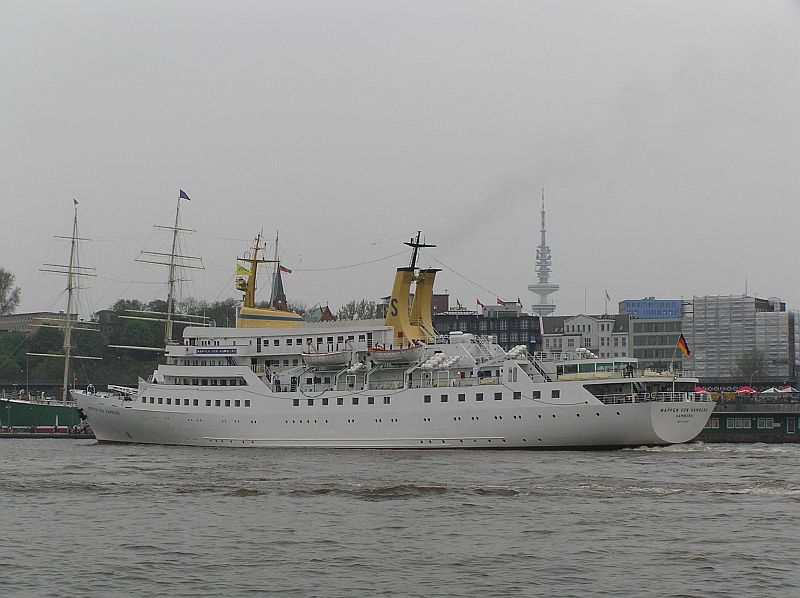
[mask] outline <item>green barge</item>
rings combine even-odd
[[[0,433],[7,434],[30,433],[61,434],[74,433],[84,427],[85,418],[78,407],[72,402],[63,403],[62,401],[0,394]]]
[[[714,410],[704,428],[696,439],[708,443],[800,443],[800,397],[793,396],[767,399],[761,398],[750,399],[741,397],[731,400],[718,400]]]

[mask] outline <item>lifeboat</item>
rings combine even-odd
[[[351,351],[349,349],[340,351],[324,352],[320,352],[310,351],[301,353],[304,363],[310,367],[319,367],[342,366],[348,364],[351,359]]]
[[[420,344],[397,348],[387,348],[378,346],[374,347],[369,350],[369,355],[372,360],[377,363],[411,363],[419,361],[424,354],[425,350],[424,346]]]

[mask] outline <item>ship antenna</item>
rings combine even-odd
[[[421,231],[417,231],[416,240],[412,237],[409,242],[403,243],[413,248],[413,249],[410,267],[412,270],[416,269],[416,265],[418,254],[418,250],[421,248],[431,248],[436,247],[436,245],[430,244],[426,244],[424,241],[420,242]]]

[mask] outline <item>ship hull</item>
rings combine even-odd
[[[640,402],[605,405],[586,392],[558,403],[527,399],[514,400],[506,387],[488,385],[480,388],[487,400],[476,402],[470,388],[461,402],[458,388],[404,389],[383,397],[378,390],[370,404],[367,396],[341,393],[329,393],[326,406],[320,397],[312,398],[292,393],[257,394],[252,390],[149,385],[130,401],[73,391],[73,395],[87,417],[99,443],[135,443],[196,446],[421,449],[481,448],[485,449],[621,447],[689,442],[701,432],[715,403],[687,401],[673,402]],[[491,400],[495,393],[505,392],[502,400]],[[162,404],[150,404],[150,396],[160,399]]]
[[[64,405],[57,401],[38,402],[13,399],[0,399],[0,429],[7,432],[18,431],[31,432],[29,431],[66,432],[82,423],[79,408],[74,404]]]

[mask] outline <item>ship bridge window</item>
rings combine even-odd
[[[219,385],[222,386],[227,386],[227,379],[220,379],[219,381]]]

